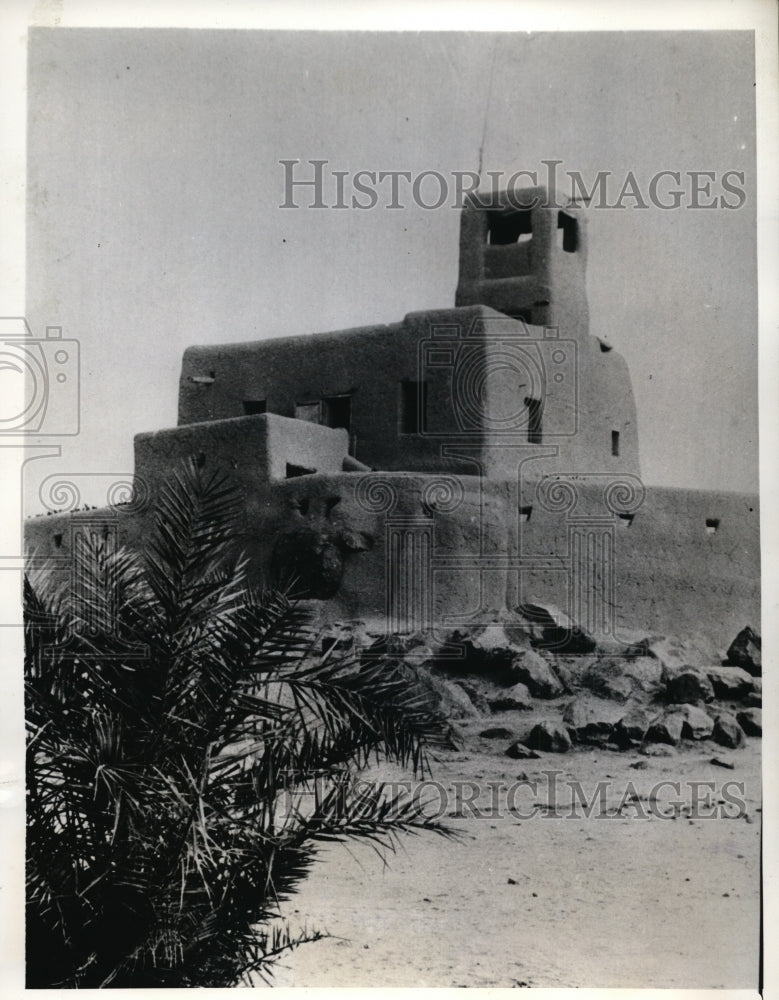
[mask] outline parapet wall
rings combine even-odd
[[[136,435],[135,440],[135,477],[147,500],[153,504],[157,490],[179,463],[191,457],[202,466],[220,466],[236,485],[248,494],[265,491],[269,482],[314,472],[325,473],[341,472],[348,450],[348,433],[342,429],[335,429],[273,414],[263,414],[210,421]]]

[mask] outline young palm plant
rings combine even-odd
[[[220,473],[207,475],[188,462],[165,484],[143,551],[114,550],[105,542],[83,543],[75,552],[70,587],[59,587],[45,570],[25,583],[27,755],[27,986],[33,988],[228,986],[270,976],[277,955],[319,934],[292,935],[280,918],[282,905],[304,879],[321,842],[362,837],[382,850],[392,849],[400,832],[432,830],[449,835],[416,800],[391,793],[385,785],[358,779],[360,770],[374,754],[417,771],[426,768],[425,747],[447,741],[447,725],[426,709],[423,695],[379,661],[361,663],[321,654],[304,612],[282,592],[257,592],[249,583],[246,560],[237,549],[243,498]]]

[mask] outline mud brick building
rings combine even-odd
[[[587,236],[584,214],[542,187],[506,191],[487,205],[473,195],[462,210],[459,279],[454,308],[410,313],[399,323],[285,338],[188,348],[182,362],[177,427],[135,437],[137,503],[28,520],[26,533],[31,551],[67,562],[77,532],[108,528],[121,544],[138,544],[160,484],[182,457],[227,470],[247,496],[243,543],[258,579],[296,574],[326,621],[351,617],[384,619],[392,631],[511,620],[520,604],[534,599],[553,602],[595,633],[618,637],[634,632],[706,632],[717,642],[727,642],[746,622],[759,626],[759,516],[756,496],[645,487],[641,480],[636,412],[628,367],[620,355],[590,330],[585,283]]]

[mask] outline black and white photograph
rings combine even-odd
[[[111,17],[66,0],[17,15],[23,88],[3,109],[21,137],[8,147],[7,217],[21,232],[3,247],[1,442],[7,502],[3,588],[3,891],[7,990],[229,988],[502,988],[712,990],[771,995],[770,844],[776,829],[773,726],[763,735],[763,656],[776,659],[776,259],[776,13],[773,3],[647,4],[635,23],[620,4],[489,4],[464,19],[452,4],[419,4],[419,19],[328,4],[310,18],[303,6],[193,4],[199,12]]]

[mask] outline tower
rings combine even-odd
[[[532,325],[557,327],[560,337],[575,339],[581,343],[589,331],[589,319],[585,284],[587,243],[586,222],[583,213],[568,200],[540,185],[497,192],[471,194],[465,202],[461,219],[458,284],[455,305],[460,306],[482,304]]]

